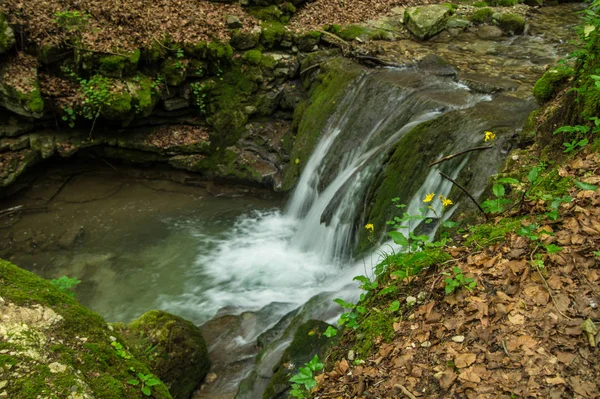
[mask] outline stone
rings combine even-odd
[[[129,324],[124,332],[124,337],[134,353],[141,357],[146,352],[148,347],[152,347],[155,355],[148,357],[148,366],[165,384],[174,398],[189,398],[196,387],[201,383],[208,373],[211,364],[208,355],[206,344],[198,327],[183,318],[158,310],[153,310],[143,315]]]
[[[486,40],[495,40],[503,36],[503,32],[499,27],[491,25],[484,25],[479,28],[476,34],[479,39]]]
[[[248,32],[244,32],[240,30],[234,30],[231,34],[231,38],[230,42],[231,46],[237,50],[248,50],[254,48],[258,45],[260,37],[261,31],[259,27],[255,27],[252,31]]]
[[[61,235],[61,236],[57,242],[58,246],[64,249],[72,248],[75,243],[79,239],[83,236],[84,230],[82,226],[73,226]]]
[[[453,16],[448,19],[448,20],[446,24],[446,28],[449,29],[463,29],[468,27],[471,25],[471,21],[465,18],[462,18],[457,16]]]
[[[167,99],[163,101],[163,106],[166,111],[173,111],[189,107],[190,105],[190,101],[184,98],[179,97],[175,97],[173,98]]]
[[[445,29],[450,13],[449,7],[442,5],[429,5],[431,6],[415,7],[411,7],[406,10],[404,18],[406,27],[411,33],[419,39],[425,40],[434,36]]]
[[[226,18],[226,22],[228,29],[238,29],[242,27],[243,25],[239,18],[236,16],[232,15],[228,15]]]
[[[21,55],[18,57],[9,59],[8,62],[4,63],[0,66],[0,105],[17,114],[25,117],[42,118],[44,109],[44,102],[40,93],[39,84],[38,72],[35,59],[27,55]]]
[[[9,25],[6,16],[0,12],[0,54],[4,53],[9,50],[14,46],[16,42],[14,33],[13,29]]]
[[[423,70],[433,75],[440,76],[446,76],[453,77],[457,75],[457,69],[446,61],[441,57],[435,54],[428,54],[419,61],[418,64],[419,69]]]

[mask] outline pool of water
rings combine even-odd
[[[200,186],[185,185],[172,180],[183,179],[173,171],[155,172],[150,177],[143,171],[120,166],[86,164],[53,167],[33,173],[26,188],[15,195],[0,201],[0,211],[21,206],[21,211],[0,217],[0,256],[47,278],[56,278],[65,275],[78,278],[83,282],[75,288],[78,300],[100,314],[108,321],[128,321],[151,309],[159,308],[176,313],[199,324],[213,316],[219,308],[236,304],[248,308],[248,299],[232,297],[237,291],[230,288],[236,276],[225,269],[236,246],[230,236],[245,228],[252,228],[252,221],[259,215],[278,214],[282,201],[271,193],[257,189],[222,187],[202,182]],[[230,242],[231,248],[222,248],[222,241]],[[219,287],[229,287],[223,296]]]

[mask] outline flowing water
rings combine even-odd
[[[511,124],[485,115],[490,109],[500,107],[490,95],[476,93],[448,77],[438,77],[413,69],[389,69],[363,75],[351,84],[336,113],[332,115],[287,204],[262,193],[233,190],[216,193],[214,187],[191,187],[160,179],[152,181],[115,172],[115,168],[72,170],[56,169],[35,180],[27,191],[1,204],[3,208],[25,204],[40,211],[0,219],[0,239],[11,244],[10,248],[0,246],[0,256],[9,257],[20,265],[50,278],[66,274],[84,280],[77,292],[79,300],[111,321],[128,321],[150,309],[161,308],[201,324],[217,315],[242,314],[241,327],[225,339],[210,338],[212,352],[222,384],[200,397],[217,397],[224,392],[234,392],[239,381],[250,375],[251,388],[239,398],[259,397],[274,363],[291,338],[278,332],[269,351],[264,354],[255,374],[249,374],[255,357],[254,340],[279,322],[284,315],[308,302],[298,313],[305,320],[312,317],[333,321],[340,310],[330,303],[335,295],[351,301],[358,295],[353,276],[368,273],[364,263],[352,260],[352,253],[366,219],[369,193],[395,145],[413,128],[428,121],[440,120],[445,115],[464,111],[464,120],[444,127],[453,138],[436,156],[443,156],[480,143],[482,129],[518,124],[532,107],[531,102],[520,100]],[[428,168],[415,165],[426,170],[411,180],[417,187],[397,187],[398,195],[404,197],[410,214],[417,213],[426,192],[448,195],[453,185]],[[464,169],[469,171],[478,196],[489,175],[495,171],[511,145],[500,145],[496,152],[476,170],[469,170],[469,156],[440,166],[448,174],[455,177]],[[248,361],[241,367],[228,367],[243,357]],[[432,146],[440,137],[429,131]]]

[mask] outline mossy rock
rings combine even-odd
[[[217,62],[228,63],[231,59],[233,55],[233,50],[232,46],[228,43],[223,43],[218,42],[214,41],[208,44],[207,49],[207,59],[211,61]]]
[[[519,3],[518,2],[517,0],[499,0],[497,4],[498,6],[507,7],[512,7]]]
[[[517,14],[508,13],[506,14],[501,14],[497,21],[500,28],[506,33],[510,35],[519,35],[523,33],[525,29],[526,23],[525,18]]]
[[[495,12],[490,8],[483,8],[476,11],[475,12],[471,17],[471,21],[476,25],[487,23],[491,23],[492,21],[492,16]]]
[[[543,76],[535,83],[533,90],[533,94],[538,102],[542,104],[552,99],[560,89],[569,79],[574,73],[572,68],[564,66],[560,66],[558,67],[552,68],[545,72]]]
[[[36,67],[22,68],[14,68],[13,62],[18,63],[19,61],[12,59],[0,67],[0,105],[15,113],[27,117],[42,118],[45,105],[39,87],[38,71]]]
[[[149,367],[165,384],[174,398],[189,398],[195,388],[204,378],[208,372],[210,365],[206,344],[201,334],[200,329],[190,322],[179,317],[162,311],[154,310],[143,315],[130,323],[124,333],[124,337],[137,357],[145,360]]]
[[[325,337],[324,333],[330,325],[322,321],[316,320],[309,320],[299,326],[295,333],[292,341],[289,346],[284,352],[279,362],[273,369],[274,373],[269,382],[263,394],[262,398],[267,399],[287,397],[285,393],[291,386],[290,378],[298,372],[299,368],[304,366],[307,363],[317,354],[322,361],[328,347],[335,344],[338,339]],[[285,366],[292,365],[291,369]]]
[[[231,38],[230,43],[235,49],[240,51],[247,50],[254,48],[258,46],[261,35],[261,30],[262,29],[258,28],[250,31],[244,31],[240,29],[234,30],[231,33]]]
[[[223,148],[235,144],[240,136],[244,126],[248,119],[247,115],[243,112],[239,110],[222,110],[207,118],[207,122],[213,127],[213,132],[211,135],[210,140],[214,146]]]
[[[274,47],[278,46],[283,39],[285,33],[285,29],[284,25],[278,22],[263,22],[261,26],[260,42],[265,48],[270,49]]]
[[[0,311],[3,315],[2,326],[0,330],[0,348],[7,349],[6,353],[0,355],[0,381],[8,381],[2,389],[9,398],[34,399],[41,397],[70,397],[74,393],[81,398],[130,399],[143,397],[139,386],[132,385],[127,382],[136,378],[137,373],[150,374],[149,368],[126,349],[119,334],[111,329],[99,315],[84,307],[68,294],[49,282],[8,262],[0,260]],[[172,398],[163,382],[151,387],[153,397],[157,399]],[[117,351],[113,342],[121,345],[121,352]]]
[[[434,36],[443,30],[451,13],[450,8],[445,5],[428,5],[430,6],[410,7],[405,11],[404,19],[406,27],[414,36],[421,40],[425,40]]]
[[[106,118],[112,120],[122,120],[131,117],[133,106],[132,96],[128,89],[126,84],[121,81],[115,81],[112,87],[112,89],[110,101],[101,108],[101,115]]]
[[[126,80],[127,89],[131,95],[131,102],[133,109],[137,115],[144,117],[149,117],[160,99],[160,96],[158,91],[154,89],[152,80],[141,73],[139,73],[134,76]]]
[[[137,69],[141,53],[139,49],[138,49],[126,55],[112,55],[114,54],[99,55],[95,56],[95,66],[98,72],[99,73],[107,77],[120,78],[124,76],[133,74]]]
[[[302,70],[316,63],[321,63],[321,71],[314,80],[307,74],[304,83],[309,95],[309,101],[298,104],[295,110],[293,126],[297,131],[290,157],[291,161],[285,170],[281,190],[285,191],[290,190],[295,184],[304,166],[308,160],[329,118],[337,109],[349,85],[364,71],[359,65],[339,57],[331,58],[330,52],[316,52],[311,54],[303,61]]]
[[[14,33],[13,29],[9,25],[6,16],[0,12],[0,54],[4,53],[9,50],[14,46],[16,42]]]
[[[248,63],[252,65],[257,66],[261,64],[262,56],[262,52],[259,50],[250,50],[245,53],[243,57]]]
[[[165,80],[169,86],[177,86],[183,83],[187,76],[187,60],[170,57],[163,61],[160,70],[161,75],[164,76]]]
[[[312,31],[298,36],[294,40],[299,50],[305,52],[311,51],[319,44],[322,34],[321,32],[316,31]]]

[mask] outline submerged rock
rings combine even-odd
[[[145,360],[149,367],[166,385],[174,398],[189,398],[194,389],[204,378],[207,374],[211,364],[209,359],[206,345],[199,328],[190,322],[179,317],[159,310],[153,310],[143,315],[129,324],[124,332],[124,337],[137,357]]]

